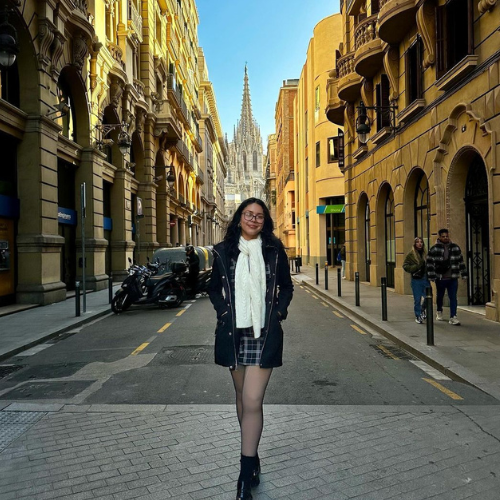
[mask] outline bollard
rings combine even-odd
[[[319,264],[317,263],[315,264],[316,280],[316,285],[320,284],[319,283]]]
[[[433,302],[432,289],[430,286],[426,288],[426,315],[427,337],[427,345],[434,346],[434,337],[433,314]]]
[[[328,290],[328,262],[325,262],[325,290]]]
[[[381,284],[382,304],[382,321],[387,321],[387,278],[382,276],[381,280]]]
[[[75,285],[75,315],[76,317],[80,317],[80,282],[76,280]]]
[[[341,297],[341,268],[338,268],[337,271],[338,289],[338,296]]]
[[[113,295],[113,284],[112,273],[110,273],[108,280],[109,299],[109,303],[111,304],[112,303]]]
[[[355,304],[356,306],[360,306],[360,291],[359,276],[359,272],[355,272]]]

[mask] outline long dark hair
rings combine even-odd
[[[231,257],[236,257],[238,253],[238,245],[241,234],[241,228],[239,225],[244,210],[251,204],[258,204],[263,209],[264,221],[261,232],[261,236],[263,241],[263,247],[269,242],[276,238],[273,233],[274,225],[268,208],[262,200],[252,197],[243,201],[235,212],[232,219],[228,225],[224,239],[228,248],[228,252]]]

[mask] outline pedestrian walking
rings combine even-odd
[[[466,268],[460,247],[456,244],[451,242],[448,229],[443,228],[438,231],[438,238],[435,245],[430,248],[427,257],[427,269],[428,279],[435,282],[436,286],[436,305],[437,309],[436,316],[437,321],[443,321],[443,299],[446,290],[450,303],[450,316],[449,323],[452,325],[460,325],[457,315],[457,302],[458,280],[460,276],[466,281],[467,275]]]
[[[251,488],[259,484],[260,464],[258,448],[263,428],[263,400],[273,369],[282,365],[283,338],[282,321],[286,319],[288,307],[292,298],[293,290],[287,256],[282,243],[273,233],[273,222],[267,207],[261,199],[249,198],[241,203],[228,226],[224,240],[213,248],[214,258],[209,295],[217,315],[217,323],[215,339],[215,362],[230,369],[236,395],[236,409],[241,432],[241,449],[240,472],[237,484],[237,499],[252,499]]]
[[[197,280],[200,270],[200,259],[192,245],[186,245],[186,254],[188,267],[187,286],[190,294],[195,296],[196,292],[196,288]]]
[[[342,279],[346,279],[345,269],[346,265],[346,248],[343,244],[339,252],[340,256],[341,267],[341,271]]]
[[[411,285],[414,301],[414,311],[417,323],[422,324],[426,318],[426,311],[422,304],[425,304],[426,289],[430,284],[427,278],[426,267],[426,251],[424,242],[421,237],[415,237],[412,249],[406,256],[403,265],[403,270],[411,274]]]

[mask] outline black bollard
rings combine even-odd
[[[427,345],[434,346],[434,336],[433,313],[433,301],[432,288],[427,286],[426,291],[426,311],[427,341]]]
[[[356,306],[360,306],[360,291],[359,276],[359,272],[355,272],[355,304]]]
[[[111,304],[113,297],[113,282],[112,273],[110,273],[108,280],[109,301],[110,305]]]
[[[81,313],[80,312],[80,282],[76,280],[75,285],[75,315],[76,317],[80,317]]]
[[[317,263],[315,264],[316,280],[316,285],[320,284],[319,283],[319,264]]]
[[[325,290],[328,290],[328,262],[325,262]]]
[[[387,278],[382,276],[381,280],[381,284],[382,304],[382,321],[387,321]]]
[[[341,268],[338,268],[337,271],[338,289],[338,296],[341,297]]]

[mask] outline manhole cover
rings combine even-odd
[[[159,364],[175,364],[179,365],[192,364],[204,364],[213,363],[214,358],[213,347],[201,346],[181,346],[183,347],[164,348],[156,357],[154,361]]]
[[[378,345],[369,345],[385,357],[389,359],[414,360],[416,359],[415,357],[406,351],[394,345],[376,344]]]
[[[0,378],[2,378],[6,377],[19,370],[24,367],[21,365],[0,365]]]
[[[63,382],[59,381],[57,382],[39,382],[27,383],[8,392],[1,396],[0,399],[15,400],[38,399],[64,399],[73,397],[79,394],[95,381],[79,381]]]

